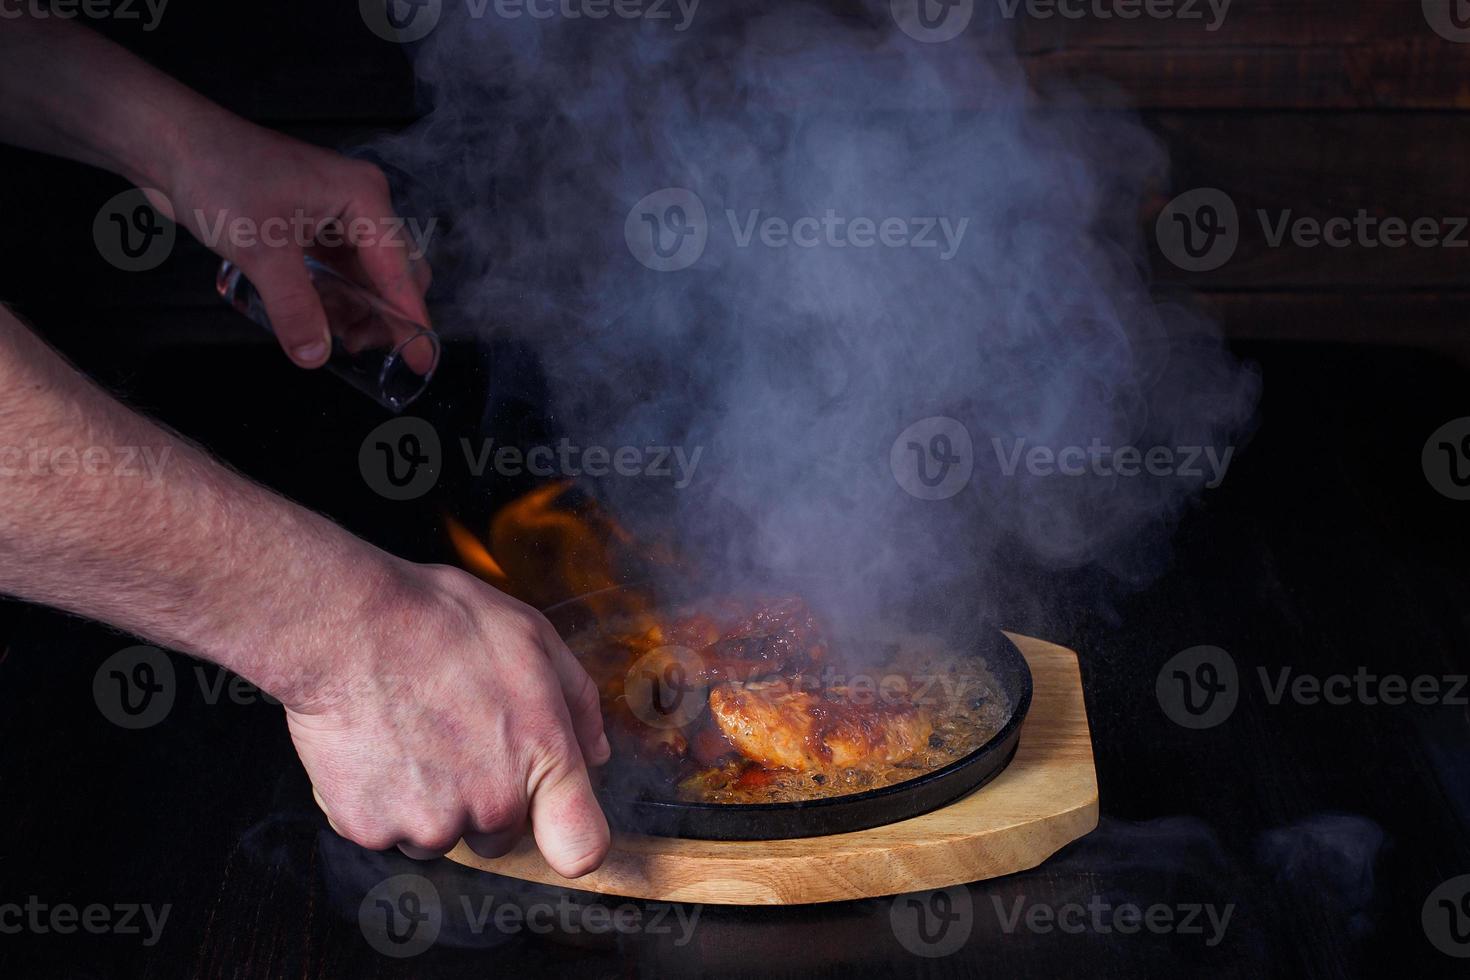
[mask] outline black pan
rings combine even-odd
[[[644,834],[715,840],[763,840],[796,838],[852,832],[910,818],[945,805],[981,787],[1001,772],[1014,756],[1032,696],[1032,678],[1027,662],[1005,635],[992,627],[964,623],[949,615],[946,630],[965,637],[964,646],[983,659],[1013,708],[1010,717],[992,739],[971,753],[943,767],[904,782],[864,792],[807,801],[754,804],[719,804],[617,795],[615,791],[605,790],[600,797],[611,824],[617,829]],[[597,628],[583,597],[547,608],[545,612],[565,637],[582,629]]]

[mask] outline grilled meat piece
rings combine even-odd
[[[883,766],[898,763],[924,746],[932,731],[932,723],[926,711],[906,702],[854,703],[843,688],[817,693],[801,690],[783,680],[749,682],[726,682],[710,690],[710,706],[719,728],[742,755],[767,767],[807,771],[822,771]]]
[[[708,681],[713,682],[728,680],[748,681],[771,675],[793,676],[824,661],[827,655],[826,643],[815,616],[803,600],[793,597],[759,603],[753,612],[699,651],[707,666]]]

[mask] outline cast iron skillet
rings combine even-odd
[[[914,817],[947,804],[986,784],[1003,770],[1016,753],[1022,724],[1032,700],[1032,679],[1028,664],[1014,645],[994,627],[966,626],[963,633],[973,654],[984,659],[1013,708],[1010,718],[988,742],[956,761],[908,781],[855,794],[806,801],[753,804],[721,804],[618,796],[605,790],[600,797],[611,824],[617,829],[644,834],[715,840],[770,840],[847,833]],[[581,597],[543,610],[565,636],[580,629],[595,628]]]

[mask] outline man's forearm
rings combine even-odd
[[[24,17],[0,19],[0,141],[96,165],[119,174],[138,186],[167,190],[177,179],[178,162],[188,158],[190,133],[208,131],[229,115],[225,111],[96,33],[65,20]]]
[[[0,591],[104,621],[156,642],[221,663],[285,700],[333,665],[302,663],[300,651],[331,647],[321,639],[346,632],[365,609],[393,592],[397,561],[350,536],[335,525],[234,474],[191,445],[122,406],[76,372],[0,306],[0,389],[8,393],[0,407]]]

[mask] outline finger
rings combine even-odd
[[[355,843],[370,850],[383,850],[389,848],[392,836],[380,830],[369,829],[365,832],[354,833],[346,829],[335,820],[317,788],[313,785],[312,789],[313,797],[324,815],[331,830],[344,839]]]
[[[364,244],[357,249],[356,259],[368,283],[379,296],[408,319],[421,326],[429,326],[429,316],[419,284],[419,277],[410,258],[410,248],[401,243],[392,243],[381,240],[375,240]]]
[[[400,832],[397,847],[404,855],[417,860],[431,860],[439,858],[455,847],[461,838],[465,825],[462,815],[455,815],[449,810],[429,816],[425,816],[408,825],[409,829]]]
[[[498,858],[509,852],[525,835],[527,828],[524,823],[512,829],[486,833],[471,831],[466,832],[463,839],[467,846],[478,855],[485,858]]]
[[[610,832],[606,819],[594,797],[585,766],[574,756],[575,761],[564,764],[552,770],[532,788],[530,807],[531,826],[537,846],[550,867],[563,877],[578,878],[595,870],[605,858],[610,846]]]
[[[594,682],[551,625],[547,622],[541,628],[541,639],[549,660],[557,676],[583,756],[589,765],[599,766],[607,762],[611,755],[611,749],[606,735],[598,691]]]
[[[300,367],[317,368],[327,360],[330,350],[330,337],[326,315],[306,268],[303,254],[295,248],[274,248],[242,268],[260,293],[274,332],[288,355]]]
[[[364,179],[343,217],[347,226],[364,218],[380,231],[357,244],[354,257],[366,280],[383,299],[409,319],[422,326],[429,326],[429,317],[414,267],[415,261],[422,259],[422,246],[396,217],[387,180],[382,171],[370,165],[363,170]]]
[[[404,260],[400,262],[393,253],[404,253],[403,247],[381,244],[365,244],[350,257],[355,279],[365,285],[399,315],[379,322],[388,328],[388,346],[399,349],[405,365],[421,376],[426,376],[436,367],[437,355],[435,345],[422,337],[428,318],[414,263]],[[417,267],[426,267],[425,263],[417,263]]]

